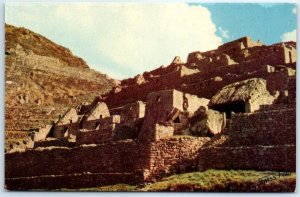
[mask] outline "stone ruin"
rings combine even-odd
[[[295,83],[296,45],[291,42],[276,44],[267,47],[260,42],[253,42],[248,36],[225,44],[212,51],[190,53],[185,64],[179,57],[175,57],[171,64],[124,81],[108,94],[97,97],[91,104],[84,104],[70,109],[55,120],[52,125],[47,125],[31,136],[31,143],[25,148],[15,148],[6,154],[6,187],[13,190],[28,189],[43,189],[91,187],[121,183],[134,184],[155,181],[172,174],[210,169],[242,169],[288,171],[295,171],[295,148],[296,142],[295,113]]]
[[[138,101],[127,105],[109,110],[105,102],[101,101],[94,102],[90,105],[80,105],[75,108],[71,108],[52,125],[48,125],[34,134],[35,148],[40,147],[49,146],[49,143],[56,146],[60,146],[62,140],[70,142],[70,146],[77,146],[83,144],[96,144],[127,139],[137,139],[141,141],[154,141],[176,135],[204,136],[213,135],[219,133],[225,128],[226,120],[226,114],[208,108],[209,100],[185,93],[172,89],[149,93],[147,98],[147,102]],[[200,131],[207,129],[208,133],[200,135]],[[190,130],[191,124],[195,127],[194,131]],[[197,121],[203,122],[201,126],[197,125]]]
[[[274,103],[275,97],[271,95],[268,91],[266,87],[266,80],[259,78],[250,79],[228,85],[224,87],[215,95],[211,99],[209,104],[211,108],[220,111],[225,112],[229,117],[231,112],[237,113],[236,112],[252,113],[260,109],[260,105],[270,105]]]

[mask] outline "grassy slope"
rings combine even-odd
[[[290,175],[286,176],[279,176],[279,172],[262,171],[232,170],[228,171],[224,170],[208,170],[204,172],[198,172],[175,175],[168,177],[159,182],[148,185],[140,190],[145,191],[294,191],[296,177],[295,173],[291,173]],[[259,179],[266,176],[274,176],[276,179],[269,182],[265,184],[259,182]]]
[[[160,181],[153,183],[147,185],[142,187],[124,184],[119,184],[115,185],[105,186],[94,188],[82,188],[77,190],[69,189],[62,189],[59,191],[193,191],[216,192],[278,192],[292,192],[295,190],[296,180],[296,174],[292,173],[286,176],[279,176],[279,172],[269,171],[238,170],[208,170],[203,172],[195,172],[175,175],[165,178]],[[276,178],[271,181],[264,184],[259,181],[259,179],[267,176]]]

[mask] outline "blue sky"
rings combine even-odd
[[[74,54],[83,58],[91,68],[107,74],[116,79],[122,79],[135,76],[137,74],[154,69],[162,65],[168,65],[175,56],[179,55],[185,61],[189,52],[197,51],[205,51],[217,48],[220,44],[245,36],[250,36],[255,40],[260,39],[263,43],[268,44],[291,40],[296,40],[296,8],[294,4],[191,4],[184,3],[168,4],[146,4],[136,3],[128,4],[116,3],[112,4],[106,3],[80,3],[76,4],[60,3],[43,4],[33,3],[26,4],[14,3],[8,3],[5,9],[5,19],[6,23],[21,27],[25,27],[50,39],[57,43],[70,49]]]
[[[228,36],[222,38],[224,42],[225,42],[247,35],[251,36],[255,40],[261,39],[265,44],[270,44],[283,41],[281,37],[285,32],[290,32],[296,29],[296,22],[295,5],[293,4],[234,4],[235,3],[227,4],[201,4],[209,9],[212,15],[212,19],[216,26],[221,27],[221,31],[219,27],[217,34],[222,37],[222,31],[228,31]]]

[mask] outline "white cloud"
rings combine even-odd
[[[230,38],[229,33],[229,31],[222,28],[223,27],[218,27],[218,28],[220,32],[222,37],[225,38]]]
[[[290,41],[295,41],[296,43],[296,29],[290,32],[287,32],[282,35],[281,38],[283,42]]]
[[[146,70],[151,70],[160,66],[169,64],[175,55],[179,55],[183,59],[187,58],[188,53],[199,50],[204,51],[216,48],[222,43],[221,37],[216,36],[216,28],[211,18],[211,15],[208,9],[202,6],[191,6],[185,3],[161,4],[136,4],[130,3],[126,4],[118,3],[111,4],[107,3],[97,4],[93,3],[69,4],[63,4],[31,4],[31,6],[20,6],[20,4],[6,4],[6,22],[19,26],[24,26],[43,35],[64,46],[69,48],[76,54],[82,57],[93,68],[103,72],[108,71],[112,77],[131,77]],[[228,31],[223,30],[223,37],[229,36]]]

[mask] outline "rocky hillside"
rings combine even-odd
[[[6,142],[8,143],[13,140],[25,138],[30,130],[33,130],[49,123],[60,114],[70,107],[75,106],[83,102],[91,102],[99,93],[104,94],[110,91],[118,82],[99,72],[90,69],[84,60],[73,55],[70,50],[59,45],[38,34],[24,28],[20,28],[5,24],[5,29],[5,124]]]

